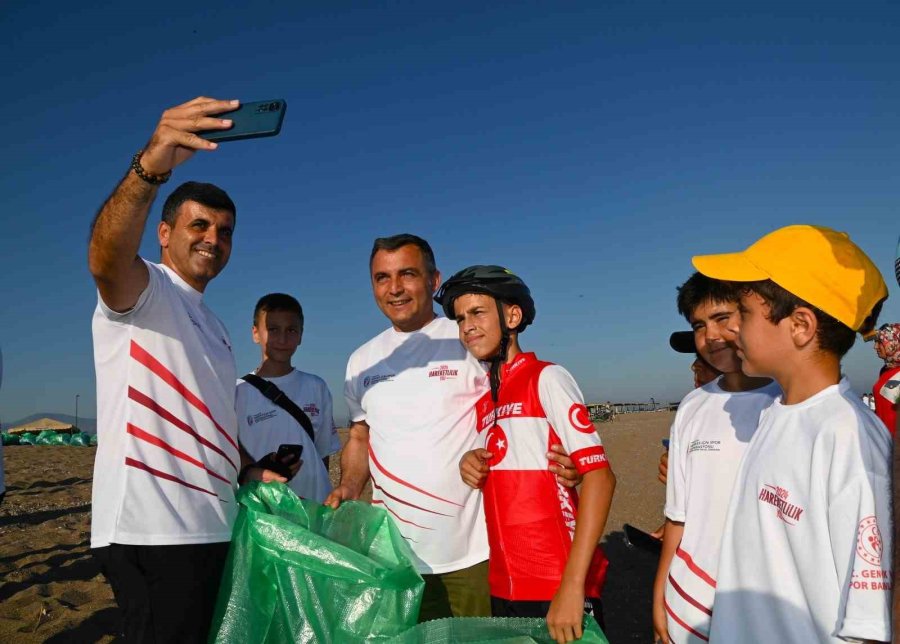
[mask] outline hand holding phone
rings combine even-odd
[[[297,444],[282,444],[275,453],[269,454],[258,461],[257,466],[270,470],[289,480],[297,473],[291,471],[293,466],[300,460],[304,446]]]
[[[209,141],[219,142],[273,136],[279,134],[286,111],[286,101],[282,99],[276,99],[265,101],[259,101],[242,104],[235,110],[214,115],[218,118],[224,118],[232,120],[232,127],[224,130],[209,130],[197,132],[198,136]]]

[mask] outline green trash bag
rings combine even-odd
[[[0,434],[0,438],[2,438],[2,445],[19,445],[19,436],[14,434],[3,433]]]
[[[88,446],[90,443],[90,436],[84,433],[74,433],[71,437],[70,445],[75,446]]]
[[[30,432],[25,432],[19,435],[19,445],[34,445],[37,437],[34,433]]]
[[[288,643],[351,644],[381,640],[401,633],[416,624],[424,585],[412,562],[413,554],[386,511],[361,502],[344,502],[337,510],[298,498],[286,485],[253,483],[241,487],[237,496],[240,507],[221,584],[209,641],[235,643]]]
[[[387,641],[391,644],[438,644],[483,642],[513,644],[556,644],[556,640],[552,639],[543,618],[444,618],[423,623]],[[608,644],[608,640],[592,617],[586,616],[584,621],[582,638],[576,641],[588,644]]]
[[[90,446],[97,446],[98,442],[98,439],[97,434],[94,434],[90,436],[90,440],[89,442]]]
[[[39,433],[34,443],[36,445],[61,445],[68,444],[66,440],[67,436],[51,430],[44,430]]]

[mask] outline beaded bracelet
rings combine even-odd
[[[131,168],[139,178],[152,185],[160,185],[168,181],[171,176],[172,170],[160,175],[151,174],[145,171],[143,167],[141,166],[140,161],[143,150],[139,150],[134,156],[131,163]]]

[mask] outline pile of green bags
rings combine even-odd
[[[12,445],[62,445],[85,446],[97,446],[97,440],[96,435],[89,434],[81,432],[70,434],[61,433],[49,430],[45,430],[36,435],[32,432],[27,432],[20,434],[14,434],[4,433],[0,434],[0,438],[3,446]]]

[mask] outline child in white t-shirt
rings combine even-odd
[[[700,642],[708,639],[717,572],[719,547],[733,481],[743,453],[757,426],[760,411],[769,406],[781,390],[768,379],[744,376],[734,343],[735,335],[729,328],[738,314],[738,292],[732,285],[695,273],[678,290],[677,308],[694,329],[693,343],[699,356],[723,375],[695,389],[681,401],[671,429],[669,451],[663,545],[654,586],[653,619],[655,639],[662,642]]]
[[[254,373],[268,383],[273,384],[305,414],[312,430],[312,435],[285,409],[268,398],[252,384],[242,379],[238,379],[235,404],[240,445],[253,461],[259,461],[285,444],[302,446],[302,462],[298,472],[286,482],[299,497],[322,502],[332,490],[328,472],[328,457],[340,449],[340,441],[333,422],[331,395],[325,382],[318,376],[297,370],[292,366],[292,358],[302,339],[303,327],[303,311],[298,301],[290,295],[273,293],[262,297],[255,306],[252,331],[254,342],[260,345],[262,361]]]
[[[790,226],[770,233],[739,254],[694,257],[694,267],[713,278],[741,283],[740,316],[733,325],[745,374],[772,376],[782,387],[784,396],[761,414],[760,424],[745,454],[734,487],[722,542],[711,635],[712,642],[837,642],[849,640],[889,640],[891,636],[891,519],[890,436],[841,376],[840,360],[852,346],[856,333],[871,334],[888,290],[874,263],[843,233],[814,226]]]

